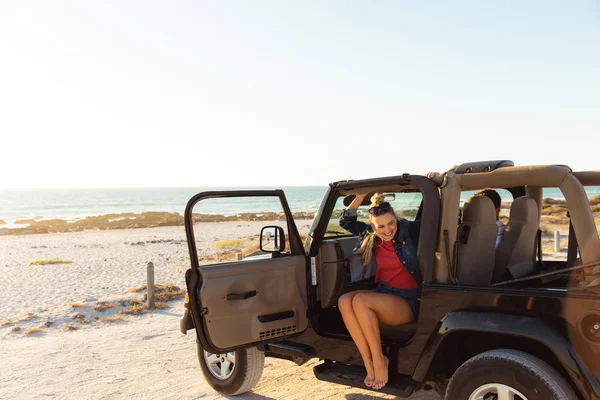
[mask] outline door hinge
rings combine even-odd
[[[316,266],[316,262],[315,257],[311,257],[311,277],[312,285],[315,286],[317,285]]]
[[[201,308],[200,312],[200,316],[204,316],[208,314],[208,310],[205,306],[204,308]]]

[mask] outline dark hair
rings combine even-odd
[[[477,196],[485,196],[491,199],[493,203],[495,208],[501,208],[501,197],[495,190],[487,188],[480,191],[475,194]]]

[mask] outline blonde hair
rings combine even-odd
[[[362,242],[360,251],[357,253],[361,255],[363,266],[366,266],[370,264],[372,260],[374,243],[377,236],[376,230],[375,229],[366,236]],[[384,195],[380,193],[375,193],[371,198],[371,203],[369,208],[379,205],[384,202]],[[390,205],[390,209],[382,214],[381,215],[390,213],[394,215],[395,219],[398,220],[398,218],[394,211]],[[373,226],[375,216],[369,213],[369,220]]]

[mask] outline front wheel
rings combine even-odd
[[[570,400],[577,399],[573,389],[562,376],[544,361],[525,352],[509,349],[499,349],[485,352],[470,359],[460,366],[451,378],[446,393],[445,400],[451,400]]]
[[[261,377],[264,367],[264,362],[265,358],[264,353],[255,348],[242,349],[231,352],[220,354],[207,353],[197,342],[197,350],[199,362],[205,379],[214,390],[224,395],[238,395],[246,392],[250,390],[257,384]]]

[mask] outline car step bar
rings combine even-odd
[[[364,368],[354,367],[342,364],[327,361],[312,368],[316,377],[320,380],[360,388],[366,390],[376,390],[367,387],[364,383],[366,376],[366,372]],[[409,397],[420,384],[408,376],[398,375],[394,376],[392,375],[386,386],[376,391],[393,395],[404,398]]]
[[[271,343],[265,346],[267,352],[276,354],[282,356],[295,362],[296,364],[301,365],[308,361],[309,359],[317,357],[317,353],[314,347],[299,343],[288,341],[281,341],[279,342]]]

